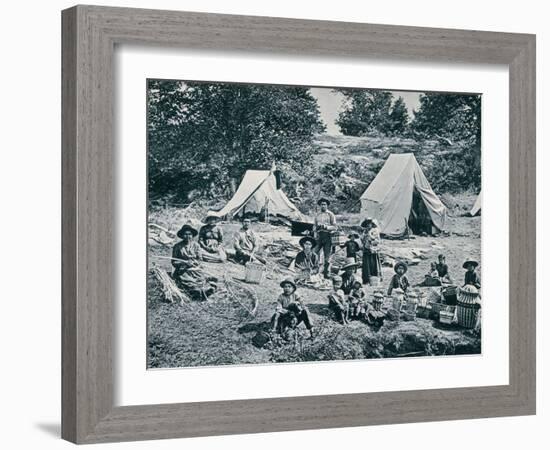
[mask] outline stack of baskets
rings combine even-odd
[[[458,324],[465,328],[474,328],[476,324],[479,311],[481,307],[479,300],[479,293],[476,287],[471,285],[467,285],[460,289],[458,295],[457,308]]]
[[[331,241],[333,246],[339,246],[343,245],[346,241],[346,237],[345,234],[339,231],[335,231],[331,233]]]
[[[404,306],[403,312],[403,316],[405,320],[415,320],[416,316],[416,313],[418,305],[418,296],[415,291],[408,294],[407,300]]]

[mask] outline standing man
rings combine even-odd
[[[318,255],[323,250],[324,267],[323,274],[326,279],[330,278],[330,257],[332,253],[332,245],[331,234],[336,228],[336,219],[334,214],[328,209],[330,202],[327,198],[320,198],[317,203],[320,207],[320,212],[315,216],[314,225],[314,235],[317,241],[315,251]]]
[[[257,239],[255,233],[250,228],[252,219],[245,217],[242,222],[242,227],[236,234],[234,240],[234,248],[236,252],[236,260],[242,264],[245,264],[254,258],[258,259],[254,254],[257,249]]]

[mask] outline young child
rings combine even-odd
[[[349,305],[347,301],[344,293],[341,288],[342,284],[342,278],[339,276],[335,276],[332,278],[333,286],[333,290],[328,296],[329,304],[329,308],[336,314],[336,319],[344,325],[348,324]]]
[[[428,287],[441,286],[441,281],[439,277],[435,262],[432,262],[430,266],[430,270],[425,275],[425,276],[424,280],[420,283],[415,286],[424,287]]]
[[[357,279],[353,284],[352,289],[350,293],[348,298],[349,302],[349,313],[350,317],[355,319],[359,318],[364,314],[365,310],[365,293],[362,286],[361,282]]]
[[[393,289],[397,289],[397,288],[401,289],[405,294],[410,284],[405,274],[408,269],[407,265],[403,262],[399,261],[394,266],[395,275],[391,279],[387,294],[389,297],[392,293]]]
[[[439,255],[438,256],[438,262],[436,265],[436,269],[438,273],[438,277],[439,277],[442,283],[446,283],[451,284],[452,280],[448,271],[448,266],[446,263],[446,259],[445,255],[441,254]]]
[[[296,293],[296,285],[294,281],[290,279],[285,279],[280,284],[284,292],[278,298],[275,312],[271,320],[272,332],[284,333],[284,324],[290,324],[294,327],[298,326],[303,321],[310,334],[313,338],[313,324],[309,311],[300,298]]]
[[[358,241],[360,239],[360,235],[354,232],[348,235],[348,240],[341,246],[346,249],[346,258],[353,258],[356,262],[358,259],[358,254],[361,248],[361,247]]]
[[[475,270],[479,263],[472,258],[468,258],[463,264],[463,268],[466,269],[465,275],[464,286],[468,285],[472,285],[479,289],[481,288],[481,282],[479,276]]]

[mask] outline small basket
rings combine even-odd
[[[416,315],[419,319],[420,318],[428,319],[431,311],[431,308],[429,308],[426,306],[418,306],[416,310]]]
[[[446,307],[447,306],[442,303],[438,302],[428,302],[429,311],[429,316],[434,320],[439,320],[439,317],[440,311]]]
[[[455,286],[448,286],[443,288],[441,292],[444,300],[445,304],[450,305],[456,305],[457,303],[457,287]]]
[[[453,319],[455,315],[455,308],[451,307],[447,307],[439,312],[439,322],[449,325],[453,323]]]
[[[263,280],[266,270],[263,264],[253,262],[249,262],[245,268],[245,282],[255,284],[260,284]]]

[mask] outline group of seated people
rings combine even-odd
[[[378,317],[377,309],[372,307],[372,301],[384,296],[380,291],[374,291],[376,298],[367,299],[363,285],[376,285],[383,279],[378,252],[379,236],[376,232],[376,221],[366,218],[361,225],[365,230],[362,237],[357,233],[351,233],[343,246],[346,251],[346,261],[340,268],[341,273],[330,277],[329,257],[334,250],[324,241],[320,243],[319,232],[312,236],[304,236],[298,241],[302,249],[295,257],[295,279],[286,279],[281,282],[283,292],[277,300],[277,307],[272,319],[272,330],[280,332],[287,324],[294,327],[302,322],[313,335],[313,322],[309,311],[296,292],[297,284],[321,278],[321,274],[332,280],[332,290],[328,296],[328,306],[334,313],[339,322],[346,324],[352,319],[363,319],[370,324]],[[177,284],[193,297],[205,300],[216,290],[218,280],[205,272],[200,262],[227,262],[227,254],[224,248],[224,237],[216,216],[208,216],[199,231],[191,225],[183,225],[176,235],[182,240],[174,245],[172,253],[173,277]],[[243,265],[251,261],[266,262],[258,253],[258,238],[251,228],[251,218],[244,217],[241,228],[235,235],[233,241],[235,260]],[[453,283],[444,255],[439,255],[437,263],[433,263],[424,281],[416,286],[440,286]],[[399,289],[406,294],[410,284],[406,274],[408,266],[400,261],[394,264],[394,274],[390,280],[386,295],[391,296],[394,289]],[[462,265],[466,269],[464,285],[470,284],[479,289],[481,285],[479,276],[475,270],[478,265],[477,261],[469,259]],[[326,214],[325,222],[334,223],[333,215],[325,209],[327,201],[323,200],[322,214]],[[321,273],[320,253],[324,256],[323,272]],[[355,274],[361,268],[361,279]],[[194,239],[198,234],[198,242]],[[323,226],[317,225],[317,230]]]
[[[343,273],[332,276],[332,289],[328,296],[328,307],[334,314],[337,321],[344,325],[348,324],[350,320],[359,319],[371,325],[379,321],[383,314],[380,309],[384,296],[380,290],[375,289],[371,298],[367,297],[361,280],[355,275],[360,264],[352,257],[348,257],[345,263],[340,269]],[[295,327],[303,322],[313,337],[313,323],[310,312],[307,307],[296,293],[297,288],[296,281],[289,279],[285,279],[280,283],[283,290],[277,301],[276,311],[272,318],[271,324],[273,332],[282,333],[288,327]],[[399,261],[394,266],[394,274],[390,280],[386,295],[391,296],[394,290],[399,290],[400,294],[407,296],[407,292],[411,286],[406,274],[408,267],[406,263]],[[439,255],[437,264],[432,262],[431,266],[434,270],[426,275],[431,278],[439,280],[441,286],[442,282],[451,283],[451,279],[444,255]],[[466,270],[463,286],[470,285],[481,288],[480,279],[475,269],[478,265],[478,261],[468,258],[462,266]],[[315,257],[310,256],[310,249],[311,239],[302,240],[303,251],[306,257],[305,261],[314,261]]]

